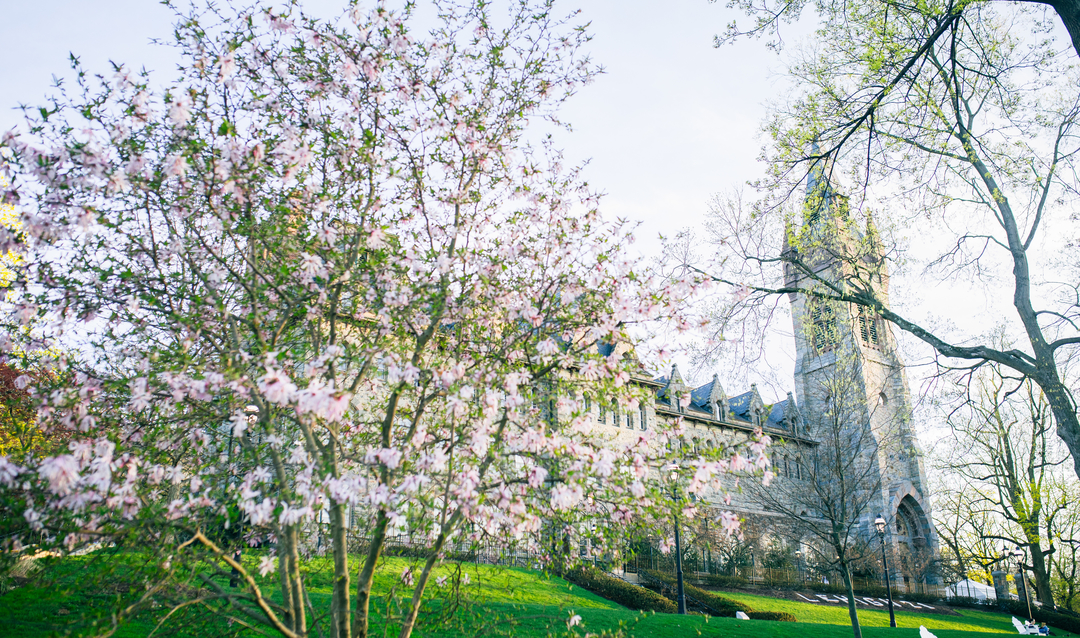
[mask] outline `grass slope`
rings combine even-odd
[[[437,576],[460,568],[470,576],[465,592],[468,602],[459,607],[452,622],[435,628],[420,628],[414,635],[426,638],[459,638],[463,636],[512,636],[524,638],[546,638],[567,635],[567,619],[574,614],[582,616],[583,624],[575,629],[579,635],[623,628],[628,635],[644,638],[685,638],[697,636],[743,636],[755,638],[832,638],[852,635],[845,609],[736,592],[723,594],[762,611],[786,611],[794,614],[800,622],[790,623],[633,612],[557,578],[532,570],[464,564],[441,566]],[[101,555],[44,562],[43,578],[0,596],[0,636],[15,638],[86,635],[91,626],[86,619],[103,619],[133,593],[125,592],[139,568],[140,557],[128,554]],[[920,623],[942,638],[985,638],[988,633],[1015,634],[1008,615],[965,609],[960,617],[897,611],[898,629],[889,629],[887,611],[859,611],[866,638],[917,638]],[[152,635],[172,637],[257,636],[255,632],[212,615],[208,610],[191,607],[171,617]],[[384,610],[403,571],[417,564],[405,558],[386,558],[376,576],[376,610]],[[310,597],[316,610],[328,608],[331,588],[329,563],[318,559],[306,563]],[[152,633],[165,612],[159,609],[146,612],[122,626],[115,636],[122,638],[144,638]],[[433,587],[427,612],[437,609],[440,592]],[[270,578],[262,580],[271,595],[277,595],[274,583]],[[382,636],[384,628],[375,621],[371,634]],[[246,555],[245,561],[254,567],[259,557]]]
[[[1009,615],[978,610],[957,608],[961,616],[896,611],[897,628],[918,628],[921,624],[935,633],[941,630],[940,636],[948,635],[948,632],[962,632],[966,633],[983,632],[1016,634]],[[796,615],[800,623],[839,625],[851,625],[846,607],[821,605],[767,597],[741,592],[724,592],[725,596],[748,604],[756,610],[769,611],[787,611]],[[881,627],[889,628],[888,610],[858,610],[860,625],[865,628]],[[1056,630],[1053,635],[1064,636],[1074,635]]]

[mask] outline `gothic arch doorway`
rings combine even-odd
[[[896,539],[898,542],[907,544],[914,549],[926,546],[929,535],[929,522],[920,504],[910,495],[906,495],[899,504],[894,518]]]

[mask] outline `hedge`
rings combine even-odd
[[[590,566],[573,569],[561,575],[564,579],[582,588],[630,609],[644,611],[654,611],[664,613],[677,613],[677,605],[660,594],[609,575]]]
[[[740,602],[726,598],[716,593],[688,584],[684,582],[684,590],[686,594],[698,600],[721,616],[733,618],[738,610],[748,614],[752,611],[751,607]],[[644,569],[645,574],[663,583],[674,591],[676,584],[675,578],[668,574]]]
[[[744,588],[749,584],[746,578],[738,576],[711,574],[697,577],[698,582],[714,587]]]
[[[750,619],[779,621],[790,622],[796,622],[797,620],[793,614],[787,612],[775,611],[752,611],[750,612],[746,612]]]

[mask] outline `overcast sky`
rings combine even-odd
[[[759,41],[713,49],[712,38],[737,15],[720,5],[701,0],[634,1],[586,0],[561,5],[566,12],[580,4],[584,20],[591,21],[594,38],[589,47],[592,57],[607,71],[569,103],[563,117],[575,127],[572,134],[562,136],[563,146],[572,164],[589,160],[586,176],[592,185],[607,193],[603,207],[607,216],[641,221],[636,250],[651,256],[659,251],[658,235],[701,223],[712,194],[756,178],[762,169],[756,160],[761,143],[757,136],[766,101],[780,96],[780,59]],[[153,70],[162,84],[170,77],[176,60],[170,48],[152,45],[150,40],[171,38],[172,11],[151,0],[38,0],[10,4],[0,25],[0,56],[6,67],[0,78],[0,131],[20,123],[19,103],[38,104],[49,91],[53,76],[69,74],[68,54],[75,53],[92,72],[111,73],[110,60]],[[346,3],[336,0],[311,0],[305,4],[316,15],[335,16]]]
[[[564,114],[576,130],[563,144],[569,157],[576,161],[592,160],[587,173],[591,182],[608,192],[605,208],[608,214],[642,221],[641,240],[700,221],[711,194],[759,175],[756,158],[760,144],[755,138],[765,102],[778,94],[778,79],[769,70],[780,67],[778,58],[757,41],[715,50],[711,37],[734,17],[730,10],[706,0],[675,0],[642,2],[587,0],[581,3],[584,18],[591,21],[595,37],[590,47],[594,59],[606,68],[606,73],[574,99]],[[18,103],[36,103],[47,93],[53,75],[68,73],[68,52],[78,55],[89,69],[107,73],[109,60],[146,67],[168,77],[174,62],[170,49],[150,45],[151,38],[170,38],[171,12],[152,0],[40,0],[9,4],[0,23],[0,59],[6,61],[0,79],[0,130],[18,123]],[[345,2],[314,0],[315,13],[332,13],[332,8]]]

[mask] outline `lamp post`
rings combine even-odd
[[[677,603],[678,609],[677,613],[685,615],[687,613],[683,577],[680,534],[678,515],[678,504],[679,500],[678,487],[678,474],[679,466],[676,464],[672,464],[663,468],[669,472],[669,476],[672,488],[673,498],[676,504],[676,512],[674,516],[675,561],[676,565],[677,595]]]
[[[800,584],[805,584],[805,574],[803,570],[802,561],[802,551],[797,549],[795,553],[796,561],[796,567],[797,573],[799,577]]]
[[[1007,555],[1011,554],[1017,561],[1018,574],[1020,578],[1025,600],[1027,605],[1028,614],[1028,618],[1033,620],[1030,597],[1026,587],[1026,578],[1024,572],[1023,560],[1026,553],[1018,546],[1012,552],[1008,552],[1006,545],[1003,548]]]
[[[751,574],[750,578],[751,582],[754,582],[756,575],[756,565],[755,558],[753,550],[750,551],[751,570]]]
[[[893,602],[891,594],[891,583],[887,558],[885,540],[886,520],[880,515],[874,522],[881,544],[884,570],[886,585],[890,619],[890,626],[894,628],[897,627],[894,612]]]

